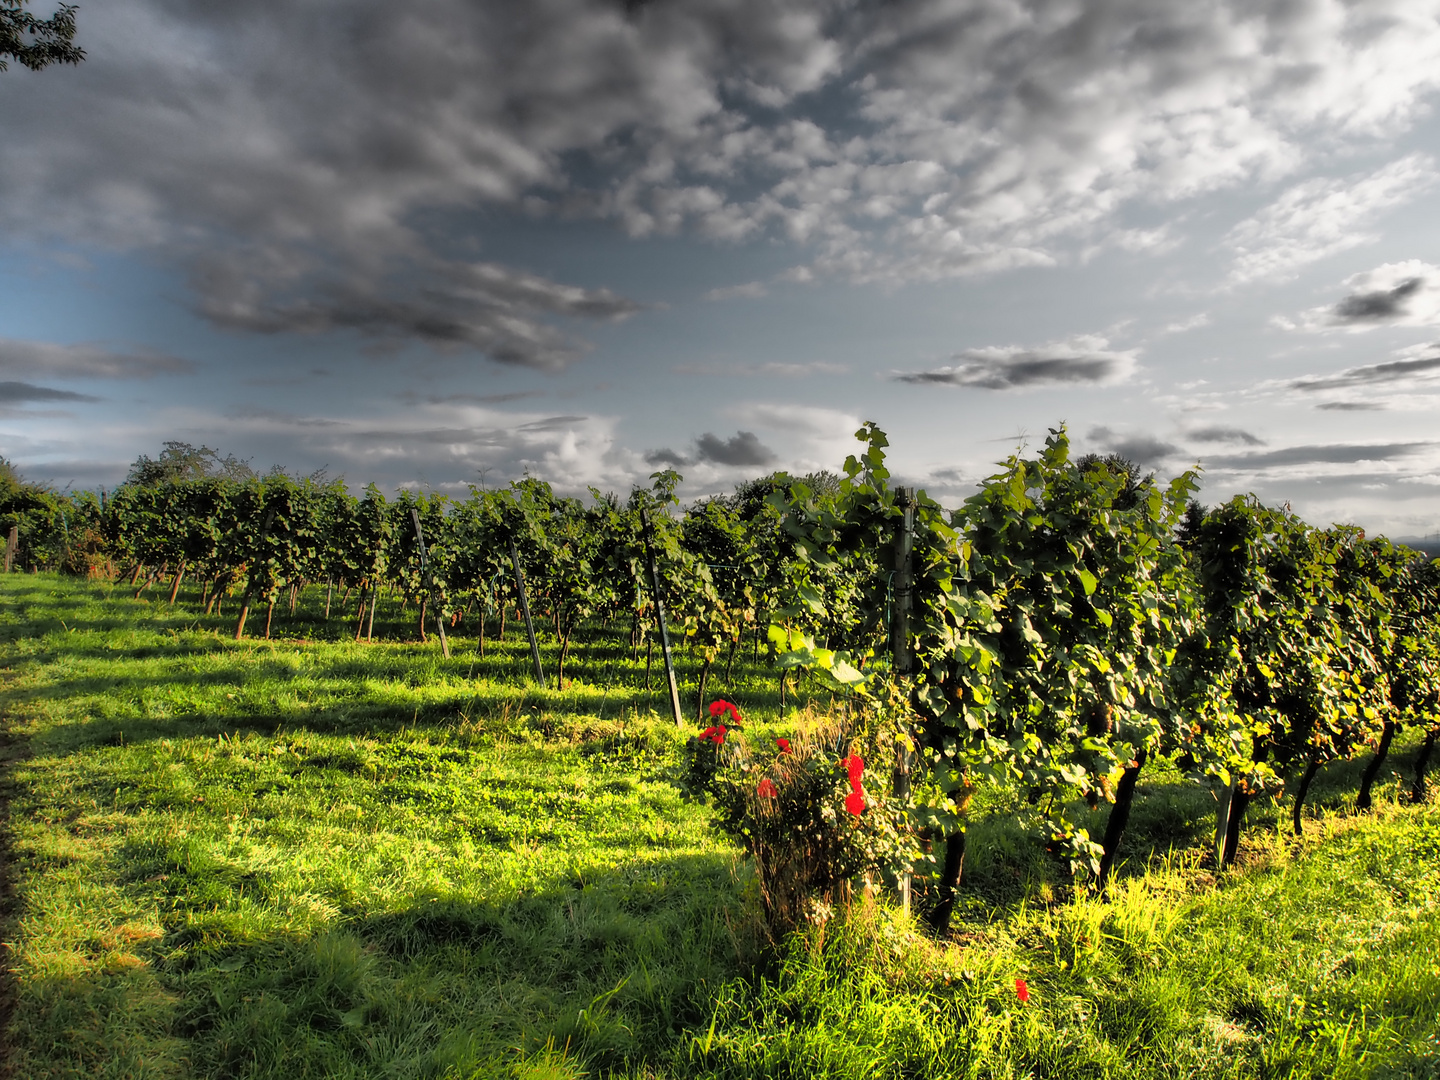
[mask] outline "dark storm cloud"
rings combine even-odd
[[[1366,331],[1383,326],[1440,326],[1440,267],[1415,258],[1382,265],[1347,277],[1343,283],[1346,293],[1335,303],[1302,311],[1297,319],[1277,317],[1274,323],[1287,329],[1324,333],[1338,329],[1353,333]],[[1425,177],[1407,179],[1395,185],[1399,191],[1413,197],[1440,182],[1433,160],[1426,159]],[[1357,235],[1352,224],[1355,213],[1338,213],[1330,234],[1343,240]],[[1383,204],[1384,198],[1370,201]]]
[[[185,374],[196,370],[192,361],[152,350],[116,351],[97,344],[86,343],[69,345],[14,339],[0,339],[0,372],[54,378],[111,378],[116,379],[149,378],[165,374]]]
[[[0,404],[16,404],[38,402],[95,402],[102,399],[92,396],[69,391],[54,389],[17,381],[0,381]]]
[[[1387,408],[1384,404],[1373,402],[1355,402],[1333,401],[1320,403],[1315,406],[1316,409],[1328,411],[1383,411]]]
[[[644,460],[651,466],[665,466],[677,468],[692,464],[689,459],[668,448],[661,448],[656,450],[647,452],[644,456]]]
[[[1398,443],[1350,445],[1339,444],[1295,446],[1262,453],[1211,457],[1205,461],[1206,466],[1242,469],[1264,468],[1276,466],[1315,464],[1351,464],[1370,461],[1391,461],[1411,456],[1433,446],[1429,441]]]
[[[446,395],[428,395],[423,399],[431,405],[451,404],[497,405],[544,396],[544,391],[528,390],[484,395],[457,393]],[[412,395],[408,395],[409,400],[418,400]]]
[[[548,370],[562,369],[582,356],[587,346],[542,319],[554,315],[611,320],[623,319],[641,307],[607,289],[578,289],[491,264],[476,266],[435,261],[378,280],[318,281],[309,294],[293,298],[267,293],[228,256],[205,257],[192,272],[198,310],[218,326],[264,333],[321,333],[343,329],[396,345],[415,340],[443,351],[469,347],[484,353],[497,363]]]
[[[515,430],[523,432],[549,432],[567,430],[588,420],[588,416],[576,415],[564,415],[545,418],[521,424]]]
[[[1178,447],[1155,436],[1143,433],[1133,434],[1119,434],[1106,427],[1097,427],[1088,432],[1088,438],[1100,444],[1107,452],[1116,454],[1141,466],[1155,465],[1182,452]]]
[[[921,385],[945,385],[995,390],[1022,389],[1040,386],[1082,383],[1107,384],[1122,381],[1135,370],[1134,353],[1112,351],[1101,348],[1076,348],[1066,344],[1039,349],[1005,348],[971,349],[957,355],[960,364],[921,372],[905,373],[894,376],[895,381]],[[1104,345],[1097,338],[1093,344]]]
[[[762,444],[755,433],[741,430],[728,439],[722,439],[711,433],[705,433],[696,440],[698,456],[702,460],[728,466],[764,466],[776,460],[776,454]]]
[[[1375,386],[1414,380],[1440,371],[1440,354],[1436,355],[1390,361],[1346,369],[1329,376],[1309,376],[1293,380],[1286,384],[1289,389],[1305,392],[1330,391]]]
[[[1264,441],[1251,433],[1239,428],[1223,426],[1209,426],[1188,431],[1186,436],[1195,441],[1205,443],[1238,443],[1255,446],[1264,445]]]
[[[0,155],[0,225],[9,236],[154,253],[169,266],[190,267],[196,309],[222,326],[262,332],[348,330],[385,339],[480,351],[504,363],[556,368],[585,349],[552,326],[555,317],[613,318],[634,306],[591,282],[571,301],[511,292],[516,269],[494,268],[504,280],[465,284],[465,266],[493,211],[600,215],[637,236],[685,232],[732,241],[767,235],[804,245],[816,268],[861,280],[928,279],[1008,267],[1049,265],[1099,241],[1140,249],[1160,238],[1118,225],[1123,207],[1247,185],[1304,166],[1316,133],[1327,150],[1404,130],[1440,84],[1435,21],[1394,6],[1135,0],[1058,6],[997,0],[876,4],[817,0],[531,0],[225,4],[204,0],[114,0],[81,13],[88,60],[62,79],[18,73],[7,81],[0,137],[25,152]],[[1001,383],[1094,378],[1071,363]]]
[[[232,419],[265,421],[288,427],[317,428],[345,426],[345,422],[324,417],[299,415],[281,410],[248,405],[242,405],[227,410],[226,415]]]
[[[1409,313],[1404,303],[1423,288],[1425,281],[1422,277],[1412,277],[1401,282],[1392,289],[1353,294],[1342,299],[1333,307],[1332,322],[1337,324],[1371,322],[1386,322]]]

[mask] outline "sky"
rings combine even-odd
[[[889,432],[893,474],[954,506],[1005,458],[1065,424],[1076,452],[1121,453],[1166,478],[1199,465],[1206,503],[1250,491],[1319,525],[1348,521],[1401,538],[1440,532],[1440,0],[408,0],[90,0],[77,13],[81,66],[0,72],[0,453],[30,479],[78,489],[118,484],[136,458],[176,439],[289,471],[459,494],[531,474],[565,492],[620,491],[672,466],[691,500],[774,470],[839,469],[863,420]]]

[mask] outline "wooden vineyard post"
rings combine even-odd
[[[651,526],[647,512],[642,507],[641,516],[647,565],[657,617],[673,718],[677,727],[684,726],[662,597],[652,540]]]
[[[424,539],[418,510],[412,506],[411,514],[421,558],[421,569],[422,577],[428,579],[433,587],[433,575],[430,574],[428,566],[428,554]],[[443,619],[440,613],[440,605],[436,605],[436,624],[442,646],[442,652],[445,659],[450,659],[451,655]]]
[[[8,574],[11,572],[13,561],[18,548],[18,524],[10,528],[6,545],[4,573]]]
[[[523,572],[521,567],[516,544],[513,538],[509,542],[521,611],[528,635],[536,681],[543,687],[547,686],[542,667],[541,660],[525,587]]]
[[[253,595],[257,570],[252,566],[236,627],[234,638],[238,641],[243,638],[244,630],[248,616],[250,601]],[[262,554],[268,531],[276,514],[276,510],[272,508],[267,511],[263,521],[256,550]]]
[[[1236,787],[1233,783],[1226,786],[1220,794],[1217,809],[1217,820],[1214,845],[1214,857],[1217,870],[1224,867],[1230,820]]]
[[[909,637],[909,617],[912,605],[913,576],[912,571],[912,555],[914,539],[914,488],[901,486],[896,488],[896,506],[902,510],[902,518],[895,539],[894,553],[893,599],[889,626],[893,669],[898,678],[908,678],[914,667]],[[910,780],[911,756],[909,746],[903,743],[898,748],[891,789],[898,800],[908,800],[911,788]],[[899,887],[904,912],[908,916],[911,910],[912,874],[907,872],[900,876]]]

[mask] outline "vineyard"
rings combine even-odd
[[[1194,473],[1161,483],[1120,459],[1072,458],[1064,430],[1007,461],[957,510],[889,480],[884,432],[867,423],[840,475],[770,476],[681,510],[673,471],[626,495],[568,499],[533,477],[462,500],[291,478],[200,476],[71,497],[16,488],[0,504],[15,573],[5,578],[5,703],[13,859],[13,1057],[20,1075],[688,1076],[1217,1075],[1435,1075],[1440,831],[1427,778],[1440,721],[1440,565],[1349,524],[1320,529],[1247,496],[1201,508]]]

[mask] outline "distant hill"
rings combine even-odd
[[[1394,537],[1390,538],[1395,544],[1405,546],[1424,553],[1430,559],[1440,558],[1440,537],[1430,536],[1428,537]]]

